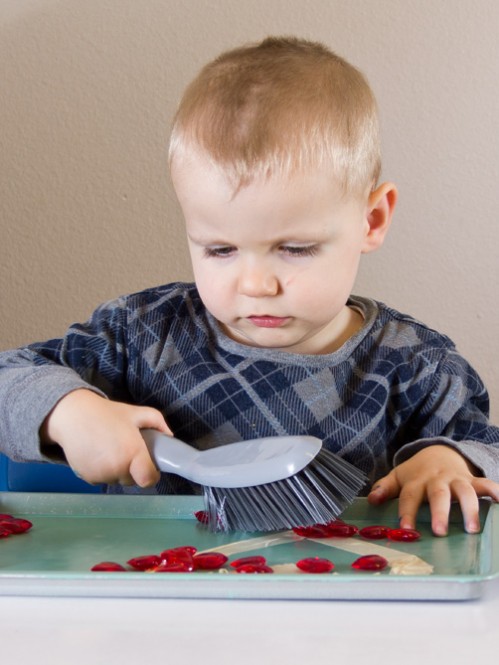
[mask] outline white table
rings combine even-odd
[[[458,602],[264,601],[230,600],[195,600],[17,597],[0,597],[0,663],[7,665],[76,665],[125,664],[216,665],[278,664],[287,665],[356,664],[381,665],[470,665],[496,662],[499,655],[499,578],[486,584],[484,596],[477,600]]]

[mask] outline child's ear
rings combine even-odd
[[[368,229],[364,241],[362,252],[368,253],[377,249],[383,244],[385,237],[390,226],[398,195],[397,189],[393,183],[389,182],[385,182],[372,191],[369,196],[366,212],[366,218]]]

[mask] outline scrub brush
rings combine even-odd
[[[152,458],[161,471],[176,474],[201,485],[203,489],[209,528],[213,531],[274,531],[335,520],[354,499],[367,480],[363,472],[323,447],[319,439],[309,436],[291,436],[271,437],[239,442],[201,451],[175,438],[167,436],[155,430],[148,429],[141,431]]]

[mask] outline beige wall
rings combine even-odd
[[[380,298],[451,335],[483,376],[491,392],[495,419],[499,420],[499,227],[498,216],[499,130],[499,4],[494,0],[184,0],[0,0],[0,349],[60,334],[71,321],[84,319],[100,301],[153,284],[191,278],[180,216],[168,182],[165,151],[169,122],[182,89],[202,63],[226,48],[273,33],[295,34],[324,41],[365,71],[378,97],[383,125],[384,177],[395,180],[400,188],[400,203],[389,241],[378,254],[366,257],[355,291]]]

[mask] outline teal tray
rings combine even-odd
[[[367,541],[361,538],[317,540],[297,539],[291,531],[268,534],[214,534],[197,522],[193,513],[202,507],[202,499],[197,497],[88,495],[0,492],[0,512],[30,519],[34,526],[29,532],[0,540],[0,595],[197,598],[321,599],[462,600],[480,597],[487,582],[499,575],[499,506],[481,501],[482,532],[476,535],[464,534],[459,508],[452,508],[449,535],[445,538],[432,537],[428,510],[422,509],[418,525],[423,537],[415,542]],[[97,573],[89,571],[95,563],[112,560],[122,563],[135,556],[158,553],[165,549],[182,545],[194,545],[199,551],[212,550],[226,552],[230,559],[251,554],[263,554],[278,573],[262,575],[235,574],[228,565],[224,573],[210,572],[155,574],[139,572]],[[376,553],[379,547],[389,560],[411,557],[427,563],[432,569],[395,575],[393,566],[377,573],[357,572],[351,568],[352,561],[363,553]],[[375,509],[364,499],[359,499],[342,514],[343,520],[362,526],[377,524],[397,527],[396,501]],[[317,575],[298,572],[292,563],[309,556],[326,557],[335,563],[334,573]]]

